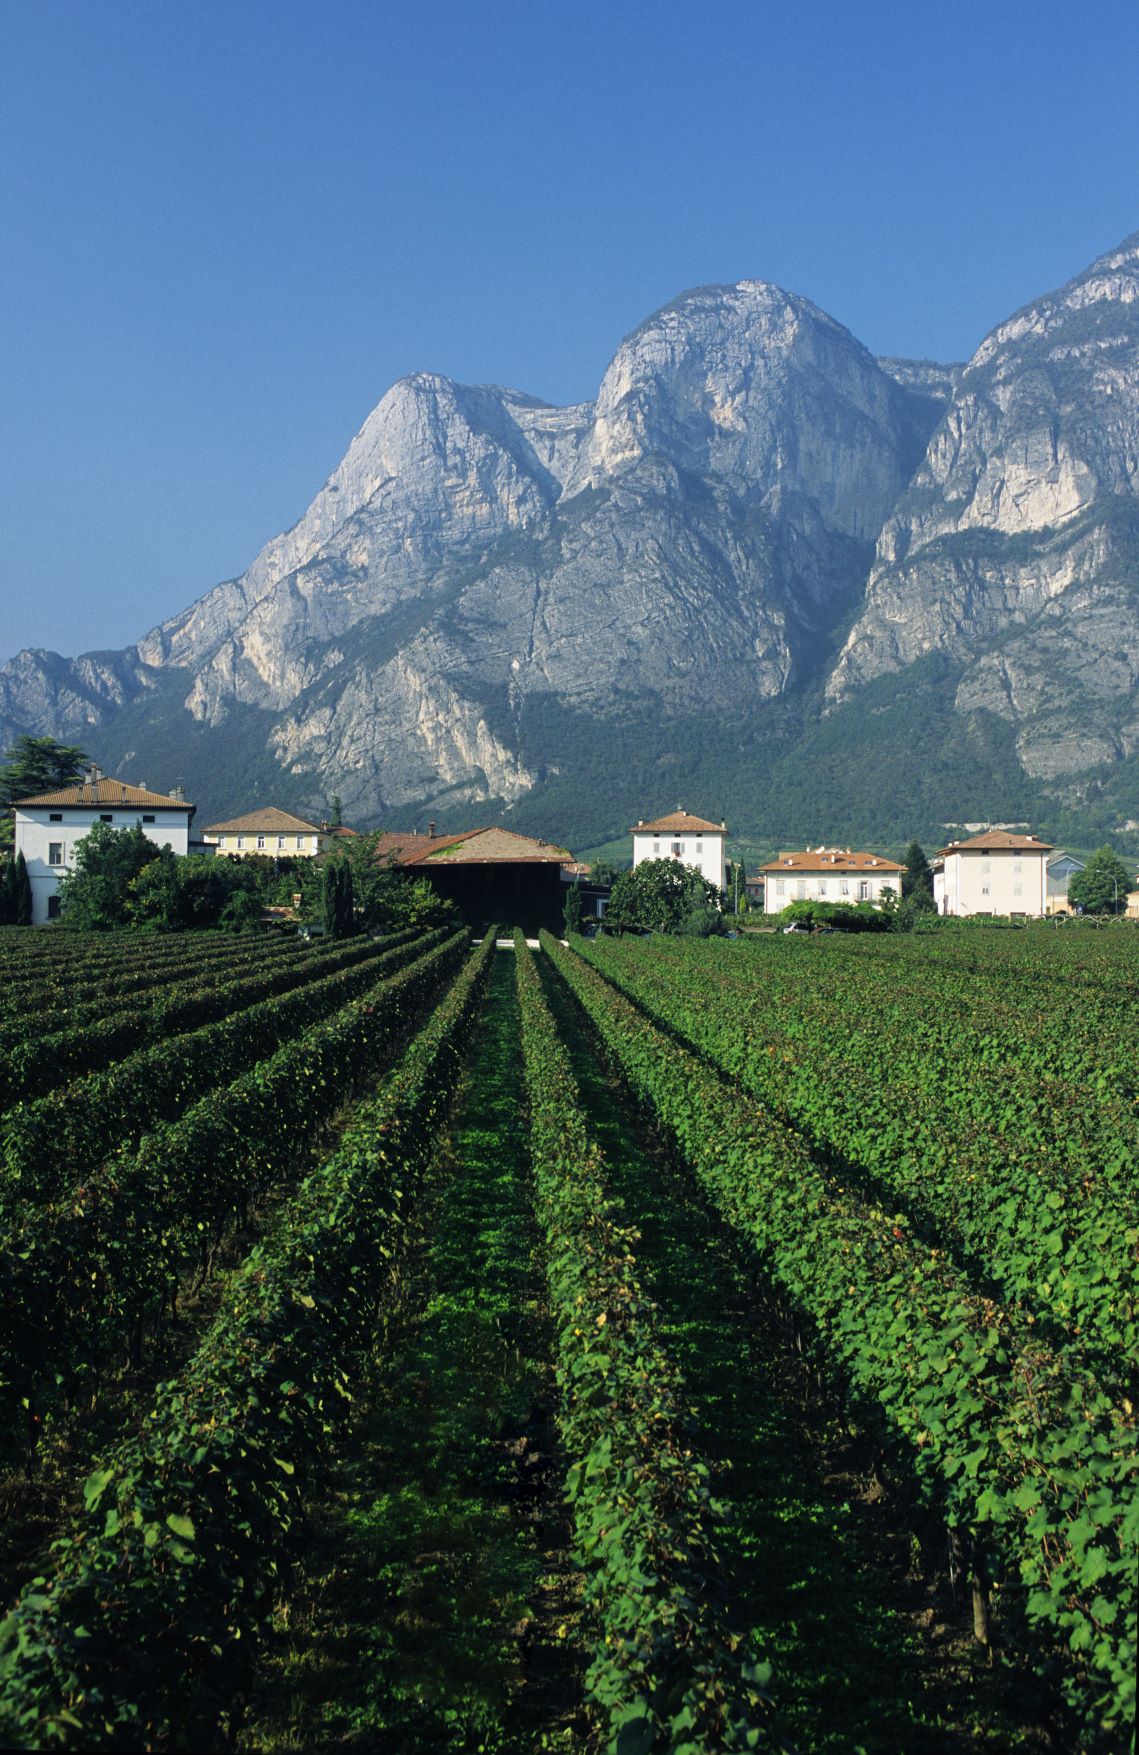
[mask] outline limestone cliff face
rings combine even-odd
[[[520,392],[415,374],[388,390],[298,524],[269,542],[242,577],[224,582],[128,650],[67,660],[36,650],[0,666],[0,740],[25,730],[60,735],[182,780],[209,810],[237,809],[246,773],[278,800],[313,810],[335,790],[354,821],[522,799],[562,775],[581,726],[601,754],[620,743],[644,769],[644,796],[654,795],[686,725],[728,726],[758,702],[810,715],[824,685],[832,708],[891,672],[904,699],[909,665],[931,653],[951,668],[962,723],[984,711],[1015,727],[1018,769],[1049,784],[1139,750],[1139,507],[1139,240],[1132,239],[992,332],[966,367],[871,356],[847,331],[807,301],[758,280],[695,290],[655,313],[619,346],[592,402],[556,409]]]
[[[1031,304],[989,335],[961,374],[917,473],[881,532],[862,610],[827,686],[832,700],[848,697],[864,682],[936,652],[965,667],[956,700],[962,712],[983,706],[1016,724],[1019,756],[1028,773],[1049,779],[1127,754],[1136,746],[1139,544],[1139,236],[1104,256],[1060,291]]]
[[[865,576],[874,539],[914,467],[933,419],[927,396],[884,371],[846,331],[809,303],[758,281],[688,293],[644,324],[618,348],[594,403],[560,410],[499,387],[465,387],[426,373],[399,382],[385,395],[297,526],[268,543],[249,569],[143,639],[98,686],[75,665],[26,654],[5,675],[8,721],[91,729],[173,673],[183,676],[182,710],[221,736],[237,708],[261,711],[265,749],[291,779],[317,797],[338,789],[346,808],[367,817],[410,802],[520,797],[557,755],[523,736],[526,703],[538,696],[595,718],[630,711],[718,714],[795,689],[812,670],[835,617],[849,613]]]

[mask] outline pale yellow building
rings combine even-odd
[[[341,831],[332,829],[327,822],[318,824],[275,807],[265,807],[228,821],[208,826],[202,832],[204,841],[215,848],[217,854],[233,857],[307,858],[316,856],[325,851]]]

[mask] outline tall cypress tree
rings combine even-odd
[[[16,854],[12,884],[13,916],[16,925],[31,925],[33,918],[33,900],[31,883],[24,854],[22,850]]]
[[[15,864],[13,859],[5,859],[0,866],[0,925],[13,924],[15,919],[15,898],[14,894]]]

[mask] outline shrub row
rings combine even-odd
[[[0,1119],[0,1149],[4,1166],[0,1178],[0,1212],[11,1213],[14,1203],[49,1201],[80,1180],[112,1152],[137,1142],[146,1130],[181,1113],[200,1094],[230,1080],[293,1035],[363,993],[379,976],[394,972],[444,937],[443,928],[387,951],[377,945],[371,958],[183,1035],[139,1049],[116,1064],[24,1104],[17,1104]]]
[[[833,969],[827,1005],[811,1006],[813,970],[804,981],[808,998],[787,1003],[779,984],[743,987],[739,972],[707,958],[662,956],[654,948],[605,942],[582,947],[591,962],[665,1025],[674,1029],[825,1149],[870,1172],[886,1195],[953,1250],[989,1286],[1050,1324],[1060,1341],[1076,1342],[1102,1374],[1128,1383],[1134,1399],[1139,1371],[1139,1190],[1135,1187],[1134,1125],[1102,1126],[1081,1142],[1077,1108],[1021,1069],[989,1068],[967,1041],[925,1044],[901,1024],[892,1029],[856,977],[840,987]],[[841,993],[843,1024],[836,1029],[835,1007]]]
[[[1065,1693],[1094,1736],[1117,1740],[1133,1720],[1135,1693],[1134,1589],[1139,1545],[1139,1457],[1131,1403],[1115,1404],[1094,1380],[1017,1323],[1005,1308],[969,1290],[936,1247],[921,1245],[895,1213],[851,1194],[814,1159],[802,1141],[652,1023],[578,956],[544,934],[543,944],[574,989],[633,1086],[671,1131],[712,1201],[753,1245],[791,1309],[809,1319],[823,1358],[843,1375],[853,1397],[889,1438],[924,1490],[973,1544],[977,1568],[997,1586],[1010,1620],[1040,1635],[1037,1654],[1060,1670]]]
[[[330,1434],[341,1428],[400,1244],[416,1173],[432,1152],[493,948],[489,939],[465,969],[377,1097],[357,1109],[337,1151],[303,1183],[278,1224],[227,1287],[222,1311],[195,1357],[178,1379],[159,1387],[151,1419],[85,1483],[86,1509],[54,1549],[49,1573],[32,1581],[0,1628],[0,1735],[8,1747],[209,1748],[241,1685],[271,1609],[273,1589],[302,1537],[303,1506]]]
[[[106,1372],[137,1356],[143,1334],[177,1298],[179,1281],[188,1271],[205,1278],[216,1246],[259,1194],[294,1171],[330,1116],[362,1084],[390,1064],[440,985],[461,962],[469,936],[459,931],[409,967],[376,981],[364,995],[308,1030],[222,1090],[210,1093],[176,1121],[148,1135],[135,1155],[111,1159],[60,1203],[33,1210],[0,1252],[0,1425],[19,1446],[34,1445],[50,1407],[73,1396],[79,1384],[90,1395]]]
[[[516,930],[517,974],[537,1211],[546,1246],[546,1272],[556,1333],[560,1441],[570,1463],[566,1485],[597,1638],[585,1686],[613,1750],[739,1750],[770,1746],[771,1711],[763,1690],[770,1670],[746,1660],[725,1620],[718,1538],[719,1511],[710,1494],[708,1468],[693,1452],[682,1406],[683,1380],[660,1340],[658,1310],[640,1282],[635,1257],[636,1234],[610,1191],[602,1153],[590,1135],[567,1054],[545,1002],[532,955]]]
[[[316,955],[272,962],[218,982],[216,969],[175,968],[177,984],[172,992],[169,979],[163,983],[153,1006],[128,1010],[114,1018],[73,1020],[61,1030],[4,1041],[0,1032],[0,1111],[19,1098],[25,1101],[76,1078],[109,1065],[143,1045],[179,1035],[335,972],[369,960],[415,935],[406,930],[379,943],[358,940]],[[222,964],[223,974],[232,972]]]

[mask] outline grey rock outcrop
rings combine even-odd
[[[853,627],[827,687],[831,700],[846,699],[867,681],[937,652],[964,668],[956,700],[961,712],[985,707],[1017,726],[1017,751],[1026,772],[1048,780],[1129,754],[1135,743],[1139,632],[1139,247],[1136,235],[1057,292],[1034,302],[992,332],[964,368],[915,476],[882,530],[862,612]]]

